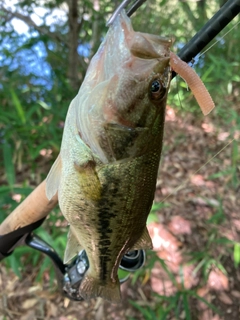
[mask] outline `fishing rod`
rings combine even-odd
[[[59,287],[61,294],[73,300],[82,301],[83,299],[78,292],[79,287],[84,276],[89,267],[88,259],[85,250],[80,251],[76,258],[69,264],[63,264],[62,260],[53,248],[39,237],[31,232],[36,229],[42,224],[50,210],[57,204],[55,203],[45,205],[46,206],[39,215],[39,220],[13,231],[0,236],[0,261],[12,254],[12,253],[17,246],[26,245],[47,255],[52,261],[55,269]],[[180,51],[178,55],[183,61],[188,62],[192,60],[240,11],[240,0],[229,0]],[[124,255],[121,261],[119,268],[129,273],[119,281],[122,283],[128,279],[130,273],[140,269],[145,263],[145,250],[134,250]],[[133,2],[130,0],[124,0],[118,8],[114,12],[110,19],[108,20],[107,25],[111,25],[121,10],[127,8]],[[129,17],[147,0],[136,0],[127,12]],[[177,74],[172,72],[172,79]],[[44,184],[41,188],[45,191]]]
[[[216,36],[238,15],[240,11],[240,0],[228,0],[219,10],[195,35],[179,52],[178,55],[182,60],[188,63],[208,45],[214,38]],[[172,72],[172,80],[176,76],[176,72]]]

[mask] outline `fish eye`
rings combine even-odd
[[[160,80],[158,79],[154,79],[150,84],[150,98],[154,100],[158,100],[162,99],[165,94],[166,90],[164,86]]]
[[[159,92],[159,91],[161,87],[161,85],[159,81],[158,80],[154,80],[151,84],[151,91],[152,93],[156,93]]]

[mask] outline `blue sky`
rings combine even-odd
[[[17,50],[32,37],[37,36],[32,33],[30,34],[28,25],[20,19],[14,18],[7,23],[12,27],[19,36],[17,39],[18,43],[9,37],[6,36],[1,39],[0,51],[0,67],[7,66],[10,72],[18,68],[22,75],[26,75],[33,74],[32,82],[35,86],[39,84],[45,86],[49,91],[52,87],[51,78],[51,67],[46,61],[47,53],[44,45],[40,40],[30,48],[25,48]],[[39,26],[43,24],[44,18],[46,25],[54,27],[57,22],[58,26],[60,23],[64,24],[67,18],[65,9],[55,9],[52,11],[42,7],[34,7],[34,13],[30,15],[31,19]],[[6,0],[4,2],[5,7],[12,11],[16,11],[15,5],[19,2],[15,0],[10,1]],[[23,10],[22,13],[20,8],[16,8],[19,13],[26,14]]]

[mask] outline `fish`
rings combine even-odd
[[[152,242],[146,226],[146,222],[153,202],[162,147],[166,101],[171,78],[170,53],[171,39],[155,35],[134,31],[129,18],[123,10],[110,26],[105,38],[90,63],[84,80],[77,95],[71,103],[66,118],[60,152],[46,179],[46,195],[50,200],[57,192],[61,211],[69,224],[68,239],[63,263],[69,262],[81,250],[85,249],[89,262],[89,267],[79,287],[79,293],[85,300],[100,297],[115,303],[121,301],[121,295],[118,274],[118,268],[124,254],[134,249],[152,249]]]

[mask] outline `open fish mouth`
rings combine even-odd
[[[116,20],[114,25],[111,25],[105,39],[101,45],[98,51],[93,58],[91,63],[95,65],[97,69],[97,71],[94,76],[96,86],[103,81],[110,79],[124,67],[131,67],[136,65],[135,72],[143,73],[142,67],[144,67],[143,62],[140,70],[137,69],[141,64],[134,64],[134,57],[137,58],[146,60],[157,59],[166,59],[169,63],[169,49],[172,43],[170,38],[158,36],[140,32],[135,32],[132,27],[130,19],[126,15],[124,11],[122,12]]]

